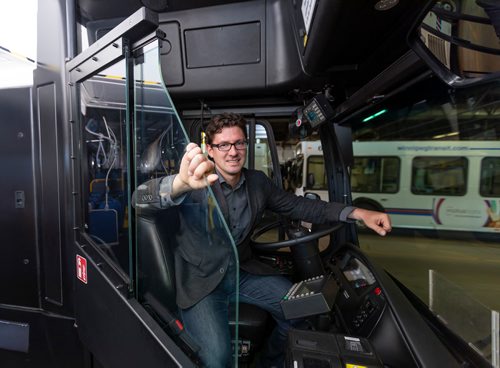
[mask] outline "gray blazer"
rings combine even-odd
[[[177,246],[174,252],[177,295],[177,305],[182,309],[188,308],[196,303],[215,289],[224,276],[228,266],[230,258],[234,256],[230,238],[226,232],[211,230],[224,228],[221,217],[207,212],[215,209],[208,202],[208,191],[204,189],[189,192],[178,207],[179,221],[180,225],[177,234]],[[251,222],[241,242],[237,245],[240,267],[247,272],[257,274],[271,274],[276,273],[272,268],[258,261],[253,255],[250,243],[250,238],[252,231],[267,209],[292,219],[301,219],[308,222],[320,224],[329,222],[344,221],[353,208],[339,203],[332,203],[307,199],[295,195],[278,188],[265,174],[259,171],[244,169],[246,184],[247,195],[251,212]],[[224,217],[228,218],[228,208],[219,183],[217,181],[212,187]],[[156,204],[156,208],[163,207]]]

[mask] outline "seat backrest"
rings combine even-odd
[[[176,314],[177,309],[175,297],[176,293],[175,288],[175,275],[173,249],[176,241],[175,236],[176,231],[179,227],[177,212],[175,208],[172,208],[153,212],[139,211],[136,219],[137,229],[137,239],[138,249],[137,253],[138,261],[138,286],[139,300],[147,302],[152,299],[169,309],[172,314]]]
[[[137,209],[138,216],[136,220],[137,226],[138,252],[138,289],[139,299],[154,315],[158,316],[165,325],[170,326],[172,321],[177,315],[174,260],[173,251],[176,244],[176,232],[179,227],[178,213],[175,207],[169,209],[152,212]],[[241,303],[240,307],[239,322],[239,340],[250,340],[253,347],[257,348],[264,339],[267,328],[267,313],[255,306]],[[187,346],[185,350],[191,357],[198,347],[184,334],[182,342]],[[230,312],[230,325],[234,325],[234,312]]]

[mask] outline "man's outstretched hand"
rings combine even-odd
[[[386,213],[368,210],[360,208],[356,208],[350,213],[348,217],[355,220],[359,220],[363,221],[366,226],[382,236],[384,236],[392,230],[391,222],[390,218]]]
[[[208,158],[197,144],[193,143],[189,143],[186,148],[186,152],[181,161],[179,172],[175,178],[173,183],[171,196],[175,197],[183,193],[191,190],[203,188],[213,184],[218,179],[218,175],[214,173],[214,163],[208,159]]]

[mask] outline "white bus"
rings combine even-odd
[[[500,232],[500,143],[496,141],[376,141],[372,142],[353,142],[354,164],[351,170],[351,180],[353,204],[366,209],[382,210],[391,215],[394,227],[402,228],[484,232]],[[300,195],[307,191],[317,192],[323,199],[328,200],[322,148],[319,141],[308,141],[297,144],[297,157],[290,167],[290,181],[295,184],[295,193]]]

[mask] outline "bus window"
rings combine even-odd
[[[373,193],[394,193],[398,192],[399,188],[400,159],[396,157],[355,157],[351,178],[351,183],[353,192]]]
[[[465,157],[414,157],[412,164],[412,193],[419,195],[439,195],[462,196],[466,194],[467,160]]]
[[[126,84],[117,78],[124,76],[126,67],[124,59],[102,72],[86,80],[81,83],[82,127],[83,147],[86,158],[86,167],[82,168],[82,177],[84,190],[88,195],[83,206],[86,222],[84,228],[87,234],[97,246],[107,254],[125,273],[129,274],[130,264],[129,250],[130,232],[128,220],[129,206],[127,189],[130,183],[127,176],[126,157],[127,138],[126,129]],[[109,76],[115,77],[111,85]]]
[[[320,190],[328,190],[327,182],[325,173],[324,160],[323,156],[310,156],[307,160],[307,176],[308,174],[306,185],[307,189]],[[314,179],[310,184],[309,177],[314,178]]]
[[[256,122],[255,129],[255,134],[256,138],[255,143],[255,169],[264,172],[269,178],[273,178],[273,171],[272,160],[270,151],[269,147],[268,136],[266,130],[264,126]]]
[[[382,183],[381,192],[384,193],[394,193],[398,192],[399,188],[399,182],[400,162],[399,158],[391,157],[386,157],[382,159],[381,185]]]
[[[301,155],[300,154],[292,164],[291,175],[294,188],[301,188],[303,185],[303,156]]]
[[[480,194],[485,197],[500,197],[500,158],[496,157],[487,157],[482,160],[481,165],[481,173]]]
[[[33,72],[36,68],[37,50],[37,15],[38,1],[31,0],[20,2],[3,1],[1,5],[0,18],[0,89],[33,85]]]

